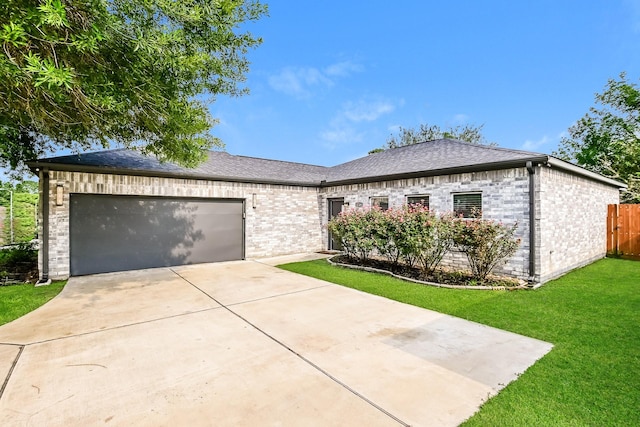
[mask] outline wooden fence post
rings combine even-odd
[[[618,238],[617,234],[618,210],[618,204],[608,204],[607,225],[607,254],[612,255],[617,255],[617,244]]]

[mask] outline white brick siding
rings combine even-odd
[[[49,181],[49,278],[67,278],[70,272],[69,229],[69,193],[215,198],[245,199],[246,203],[245,238],[245,257],[251,258],[317,251],[322,248],[319,208],[318,189],[313,187],[286,186],[280,185],[240,183],[174,178],[165,178],[58,171],[51,171]],[[64,201],[62,206],[56,206],[56,187],[59,183],[64,187]],[[252,194],[256,194],[256,209],[253,208]]]
[[[214,181],[203,180],[57,171],[49,171],[49,278],[65,278],[69,276],[70,263],[69,240],[69,193],[242,199],[246,202],[245,239],[245,257],[251,258],[317,251],[327,247],[328,198],[342,198],[352,207],[368,206],[372,196],[387,196],[391,207],[403,206],[408,195],[429,195],[430,208],[439,213],[452,212],[453,194],[463,192],[478,192],[482,193],[483,217],[511,224],[518,222],[517,236],[522,240],[518,252],[497,272],[524,279],[529,277],[529,179],[526,167],[508,169],[336,186],[324,188]],[[538,281],[544,282],[604,256],[606,252],[606,226],[607,204],[619,203],[619,189],[583,177],[543,166],[536,169],[536,229],[538,236],[536,267]],[[445,258],[445,265],[466,268],[466,258],[459,252]],[[65,188],[63,206],[56,206],[56,187],[59,183]],[[253,208],[253,194],[256,194],[256,209]]]
[[[540,172],[539,199],[537,216],[538,220],[539,244],[537,266],[540,275],[539,280],[545,282],[576,268],[583,266],[606,255],[606,230],[607,204],[619,204],[619,192],[617,188],[556,169],[541,167]]]
[[[355,208],[359,202],[365,207],[369,205],[370,196],[389,196],[389,207],[399,207],[406,203],[406,196],[414,194],[429,195],[430,209],[438,213],[447,213],[453,210],[453,194],[463,192],[482,192],[483,218],[501,221],[508,225],[518,222],[517,237],[521,239],[521,244],[518,250],[508,263],[495,271],[524,279],[528,279],[528,254],[529,226],[528,222],[529,194],[528,173],[525,167],[503,170],[478,172],[427,177],[328,187],[321,190],[322,198],[323,225],[322,229],[324,246],[328,245],[327,224],[328,205],[326,199],[344,197],[345,203]],[[443,264],[457,268],[468,268],[466,256],[460,253],[452,253],[443,260]]]

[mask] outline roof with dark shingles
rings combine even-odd
[[[523,163],[530,159],[546,157],[538,153],[480,145],[449,139],[440,139],[391,149],[369,155],[331,168],[326,182],[337,182],[396,175],[426,173],[451,169],[466,168],[477,166],[481,167],[494,163],[519,162]]]
[[[146,156],[134,150],[120,149],[42,159],[35,162],[30,162],[31,168],[49,166],[53,169],[63,166],[67,169],[95,170],[167,175],[181,177],[274,183],[313,185],[320,185],[324,180],[326,184],[346,182],[378,180],[392,176],[444,173],[455,173],[456,169],[480,170],[493,164],[524,163],[528,160],[547,158],[544,154],[467,143],[450,139],[441,139],[387,150],[332,167],[325,167],[306,164],[232,155],[225,152],[211,151],[206,161],[194,169],[185,168],[168,162],[163,163],[151,156]]]
[[[41,166],[50,165],[60,165],[95,168],[107,171],[123,171],[153,173],[182,177],[192,177],[212,179],[216,178],[229,180],[244,181],[294,183],[317,185],[326,175],[327,167],[234,155],[218,151],[209,151],[207,160],[195,168],[186,168],[167,162],[162,162],[152,156],[147,156],[135,150],[121,149],[111,150],[42,159],[35,162]]]

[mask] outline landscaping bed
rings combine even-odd
[[[515,277],[500,277],[493,274],[494,269],[507,263],[520,246],[521,239],[516,236],[517,223],[507,224],[491,219],[484,219],[481,212],[474,211],[468,215],[452,213],[437,214],[420,204],[413,204],[381,211],[378,207],[346,209],[329,221],[328,228],[334,241],[338,242],[344,253],[332,261],[341,265],[387,273],[406,280],[444,287],[458,287],[480,289],[507,289],[526,288],[526,283]],[[453,270],[452,265],[442,266],[446,254],[463,253],[468,260],[468,271]]]
[[[358,269],[366,271],[387,274],[400,279],[431,286],[457,289],[502,290],[531,289],[525,281],[513,278],[490,275],[481,282],[469,272],[442,268],[429,272],[415,266],[409,266],[403,263],[392,263],[385,259],[369,258],[363,261],[344,254],[339,254],[327,260],[332,264],[343,267]]]

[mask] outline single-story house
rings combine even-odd
[[[40,179],[40,271],[43,279],[145,268],[273,256],[335,248],[326,229],[327,221],[347,206],[356,208],[376,205],[386,208],[421,201],[437,212],[468,212],[473,206],[481,209],[483,217],[518,224],[517,234],[523,240],[518,251],[503,268],[501,272],[539,284],[606,255],[606,205],[618,203],[623,184],[548,155],[442,139],[383,151],[332,167],[328,167],[232,155],[225,152],[210,152],[206,161],[195,169],[184,168],[126,149],[120,149],[42,159],[28,163]],[[444,261],[453,265],[464,261],[455,254]]]

